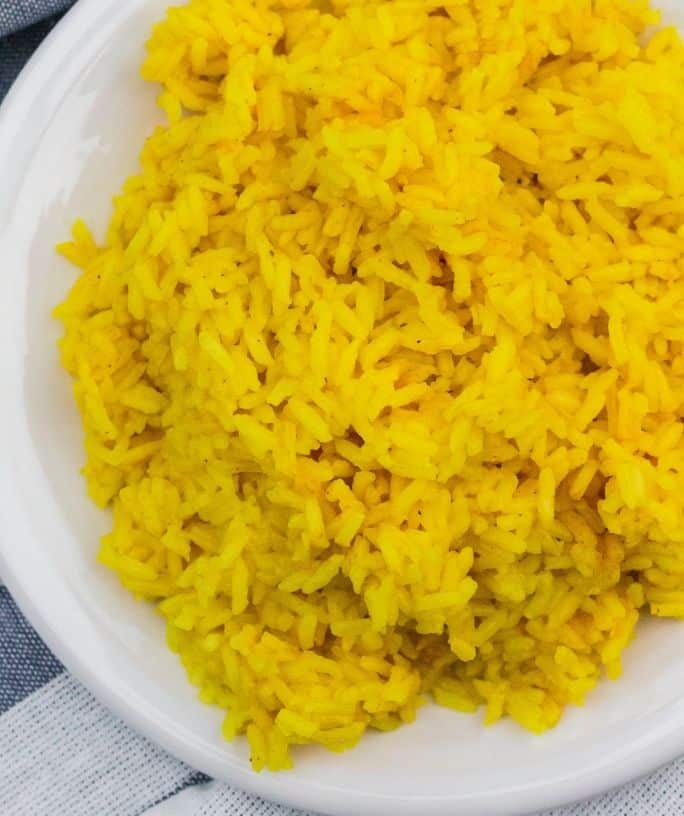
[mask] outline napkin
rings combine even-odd
[[[0,99],[4,96],[26,61],[51,29],[63,11],[73,4],[74,0],[0,0],[0,55]]]
[[[133,731],[102,707],[85,688],[69,675],[36,634],[16,606],[0,579],[0,816],[308,816],[297,811],[269,803],[219,783],[176,760]],[[684,760],[680,760],[644,779],[589,802],[547,812],[539,816],[684,816]],[[0,0],[0,100],[5,94],[27,60],[73,0]]]

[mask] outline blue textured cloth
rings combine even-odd
[[[65,10],[73,4],[74,0],[0,0],[0,55],[0,100],[2,99],[28,59]]]
[[[45,646],[18,610],[12,601],[6,588],[0,586],[0,715],[40,688],[63,671],[63,667]]]
[[[84,689],[71,678],[21,614],[5,587],[0,584],[0,816],[91,816],[136,816],[148,812],[187,788],[209,780],[166,754],[134,733],[110,714]]]
[[[55,15],[72,5],[75,0],[0,0],[0,38],[12,33],[28,27],[40,21]]]

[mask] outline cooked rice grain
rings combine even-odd
[[[80,221],[62,252],[83,270],[58,315],[66,328],[61,350],[84,422],[89,493],[100,506],[113,506],[114,528],[102,541],[101,559],[137,597],[153,600],[168,623],[168,637],[205,701],[226,709],[225,737],[247,733],[255,769],[288,767],[290,745],[314,742],[336,751],[351,747],[368,727],[387,730],[413,719],[424,694],[462,712],[485,706],[487,723],[508,715],[535,732],[555,725],[567,703],[581,704],[603,672],[614,678],[641,611],[684,618],[684,48],[671,28],[651,34],[658,17],[640,0],[392,0],[193,0],[170,11],[151,37],[142,76],[164,87],[159,101],[169,120],[145,142],[139,174],[125,183],[102,247]]]

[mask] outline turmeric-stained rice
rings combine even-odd
[[[315,742],[336,751],[351,747],[368,727],[387,730],[413,719],[424,694],[462,712],[485,706],[487,723],[506,715],[535,732],[554,726],[567,703],[581,704],[603,672],[614,678],[641,611],[684,618],[684,48],[673,29],[656,30],[657,16],[640,0],[194,0],[170,11],[151,37],[142,76],[163,86],[160,103],[169,119],[144,144],[140,173],[125,184],[102,247],[80,221],[62,252],[83,271],[58,314],[66,329],[61,350],[84,422],[89,493],[99,505],[113,507],[113,531],[103,538],[100,558],[134,595],[154,601],[168,623],[168,637],[205,701],[226,709],[225,736],[248,735],[255,769],[288,767],[290,745]]]

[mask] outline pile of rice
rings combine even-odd
[[[317,742],[334,751],[349,748],[370,728],[388,730],[413,719],[426,696],[462,712],[484,707],[488,724],[506,714],[535,733],[555,725],[567,703],[580,704],[604,673],[615,678],[641,612],[684,618],[684,48],[674,30],[651,28],[658,16],[641,0],[195,0],[172,10],[152,34],[142,76],[163,86],[160,102],[169,119],[144,144],[140,173],[125,184],[102,247],[80,221],[62,252],[83,270],[58,315],[66,328],[61,350],[84,422],[89,493],[99,505],[113,507],[113,531],[103,539],[100,558],[135,596],[154,601],[168,623],[168,638],[206,702],[226,709],[225,737],[247,733],[255,769],[289,767],[291,745]]]

